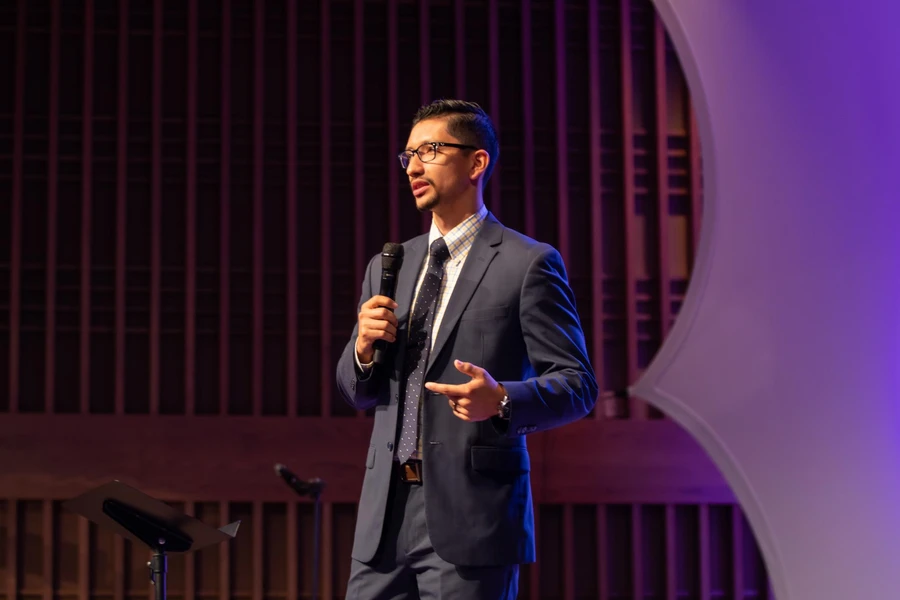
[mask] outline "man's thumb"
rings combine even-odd
[[[455,363],[456,368],[461,372],[473,378],[477,377],[479,375],[480,371],[479,367],[467,362],[456,360]]]

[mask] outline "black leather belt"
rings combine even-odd
[[[422,461],[419,459],[409,459],[404,463],[398,464],[399,470],[399,475],[402,482],[413,484],[422,484]]]

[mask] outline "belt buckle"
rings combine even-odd
[[[408,483],[422,483],[422,464],[420,460],[414,461],[410,460],[400,465],[400,477],[403,482]]]

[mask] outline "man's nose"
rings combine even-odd
[[[423,164],[419,158],[417,154],[413,154],[409,159],[406,171],[409,177],[415,174],[422,173],[424,170]]]

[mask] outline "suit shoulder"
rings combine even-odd
[[[509,228],[505,228],[504,235],[504,243],[509,243],[512,250],[518,253],[524,253],[532,259],[542,256],[548,256],[555,257],[559,255],[558,249],[547,243],[538,241],[518,231]]]

